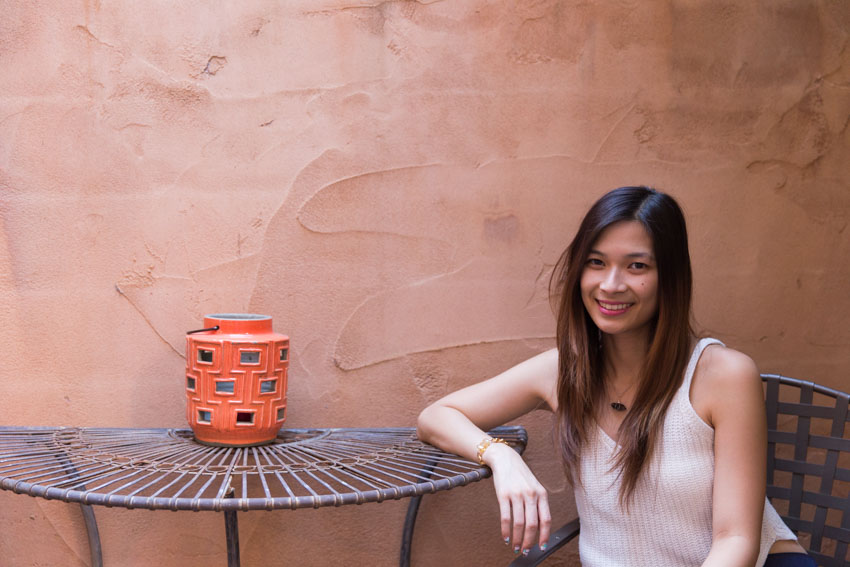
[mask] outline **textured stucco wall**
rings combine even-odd
[[[696,282],[696,318],[700,328],[751,354],[764,369],[850,389],[850,186],[847,163],[850,152],[850,9],[845,1],[672,0],[667,2],[255,0],[243,2],[0,1],[0,338],[3,344],[1,422],[7,425],[184,426],[182,337],[208,312],[247,311],[273,315],[276,330],[292,336],[288,426],[411,426],[420,408],[443,393],[495,373],[552,344],[553,323],[545,295],[548,273],[588,205],[609,187],[640,182],[676,194],[689,217]],[[275,564],[294,552],[297,565],[396,565],[405,501],[356,507],[240,515],[243,565]],[[223,565],[224,529],[220,515],[97,509],[107,566]],[[425,498],[412,551],[416,566],[506,564],[511,555],[501,544],[490,482]],[[78,507],[0,492],[0,547],[5,565],[88,565],[88,551]],[[523,420],[532,434],[528,458],[552,492],[558,521],[568,518],[572,505],[551,452],[548,417],[535,414]]]

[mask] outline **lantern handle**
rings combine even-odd
[[[189,331],[185,334],[193,334],[203,332],[211,331],[215,331],[219,330],[220,326],[217,325],[209,328],[200,329]]]

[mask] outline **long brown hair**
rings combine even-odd
[[[672,197],[647,187],[621,187],[606,194],[593,205],[584,218],[573,240],[556,265],[550,284],[553,299],[557,300],[557,343],[559,354],[558,407],[558,437],[565,469],[573,482],[581,483],[579,462],[582,448],[591,438],[596,426],[597,407],[604,395],[602,336],[583,305],[580,285],[581,277],[589,252],[601,234],[608,226],[621,221],[640,221],[651,238],[658,272],[658,310],[651,322],[649,346],[640,375],[635,399],[618,431],[619,449],[613,465],[621,477],[620,504],[627,508],[641,475],[657,444],[667,408],[683,380],[684,371],[690,356],[692,332],[690,322],[692,276],[685,222],[681,209]]]

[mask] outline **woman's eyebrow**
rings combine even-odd
[[[625,255],[626,258],[644,258],[653,259],[654,257],[651,253],[647,252],[633,252]],[[606,257],[606,254],[600,251],[595,249],[591,249],[588,254],[591,255],[596,255]]]
[[[654,256],[650,253],[646,252],[635,252],[627,254],[626,255],[627,258],[645,258],[652,259],[653,257]]]

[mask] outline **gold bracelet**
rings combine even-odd
[[[498,443],[508,445],[507,441],[501,438],[492,438],[487,435],[477,446],[477,456],[479,464],[485,465],[483,458],[484,453],[491,444]]]

